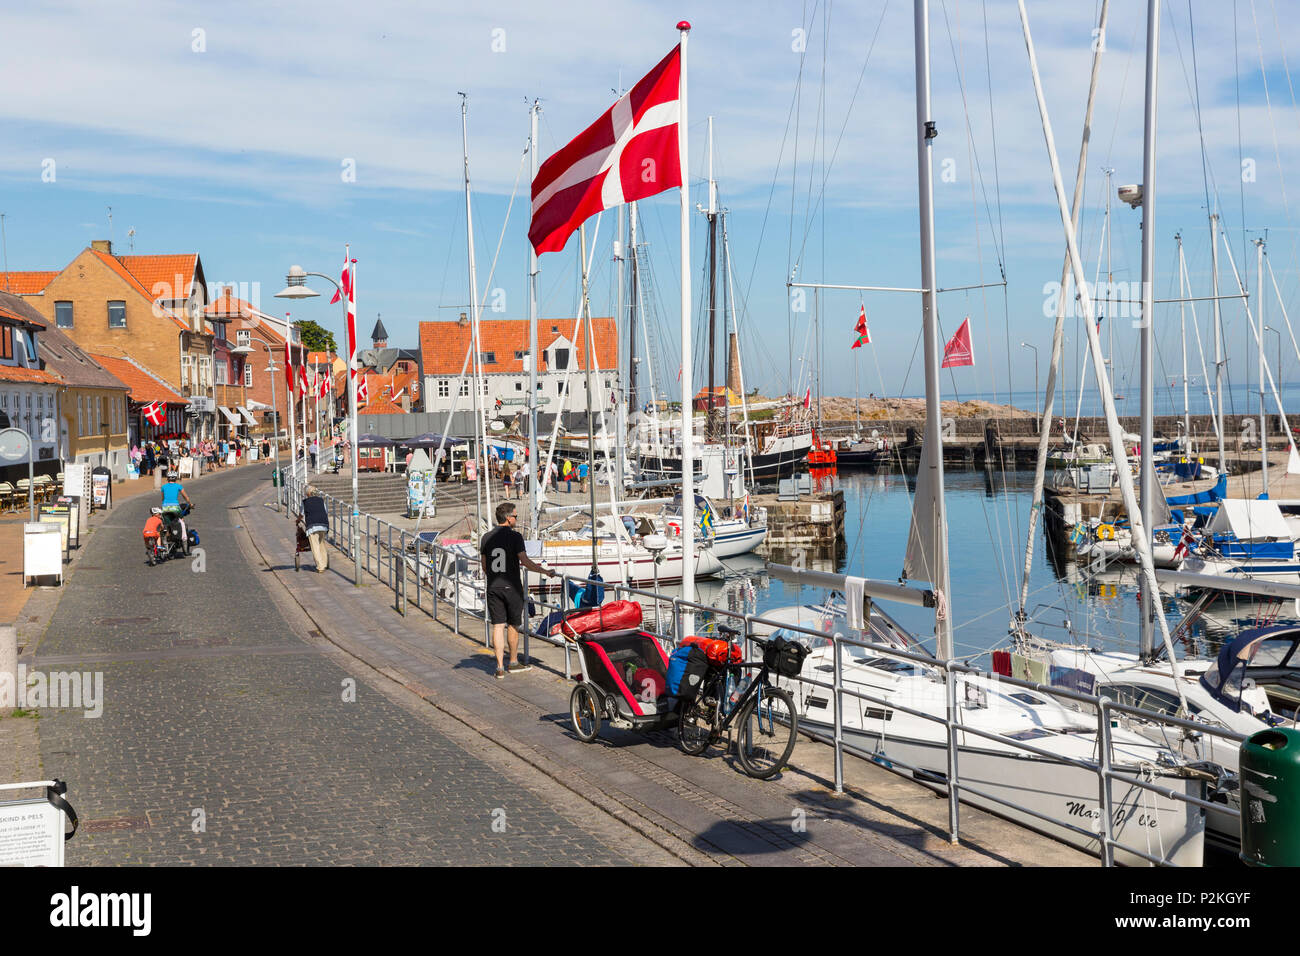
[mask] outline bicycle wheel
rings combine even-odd
[[[600,710],[594,695],[586,683],[576,685],[572,693],[570,704],[571,719],[576,735],[584,742],[592,742],[599,733],[601,725]]]
[[[698,698],[685,706],[678,720],[676,733],[679,746],[686,753],[693,756],[701,755],[706,751],[710,743],[712,732],[712,712],[705,713]]]
[[[797,734],[797,717],[791,695],[782,688],[767,686],[745,704],[744,710],[738,715],[737,756],[742,767],[749,776],[759,779],[768,779],[778,773],[786,764],[794,748]]]

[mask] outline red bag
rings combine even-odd
[[[640,604],[631,600],[612,601],[604,606],[575,612],[569,615],[563,622],[553,625],[550,630],[551,635],[562,634],[573,641],[580,634],[639,628],[642,623],[642,609]]]
[[[704,652],[710,663],[717,665],[742,662],[742,650],[738,645],[722,639],[717,639],[698,636],[689,636],[682,641],[682,645],[695,645],[700,647]]]

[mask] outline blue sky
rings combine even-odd
[[[506,305],[497,318],[526,317],[527,102],[542,98],[541,154],[548,155],[590,122],[676,42],[675,19],[690,18],[690,121],[693,200],[703,201],[706,117],[716,117],[715,173],[729,221],[748,381],[769,394],[803,388],[812,365],[821,364],[826,394],[853,392],[855,364],[862,393],[918,393],[919,299],[910,295],[866,295],[874,346],[850,353],[859,294],[829,291],[819,298],[822,338],[814,345],[808,313],[790,314],[785,281],[793,268],[808,282],[919,285],[913,101],[912,4],[895,0],[710,5],[667,12],[654,2],[575,2],[559,14],[535,4],[421,5],[379,0],[366,4],[233,2],[210,8],[158,3],[53,3],[0,14],[6,48],[0,188],[9,267],[62,268],[90,239],[109,237],[125,252],[132,227],[136,253],[199,251],[210,282],[241,283],[273,314],[288,265],[336,274],[348,241],[357,260],[362,333],[380,312],[394,344],[415,345],[419,320],[454,317],[467,302],[459,91],[467,92],[479,283]],[[1043,314],[1046,284],[1060,278],[1062,237],[1015,3],[934,0],[931,10],[938,264],[941,287],[1008,280],[1007,289],[945,295],[940,314],[947,333],[971,315],[978,365],[945,379],[946,392],[960,396],[1034,388],[1032,343],[1045,363],[1052,321]],[[1172,294],[1175,231],[1183,230],[1196,294],[1208,294],[1208,233],[1193,81],[1191,27],[1210,178],[1240,267],[1255,261],[1244,240],[1264,230],[1289,309],[1296,290],[1300,174],[1286,181],[1300,148],[1300,118],[1289,70],[1300,57],[1296,25],[1270,0],[1192,1],[1163,6],[1156,228],[1157,295]],[[1080,240],[1093,271],[1104,201],[1102,167],[1115,167],[1115,184],[1140,181],[1145,3],[1115,0],[1111,7]],[[1095,4],[1029,1],[1028,8],[1068,190],[1073,181],[1096,15]],[[677,373],[677,198],[666,194],[642,205],[662,315],[663,378]],[[575,244],[542,260],[542,313],[572,317],[578,289]],[[1114,279],[1137,281],[1140,235],[1138,215],[1112,202]],[[613,215],[604,216],[596,240],[593,309],[611,312]],[[1234,383],[1254,375],[1240,306],[1224,305]],[[1161,360],[1177,374],[1177,310],[1157,314]],[[1123,319],[1114,325],[1117,379],[1131,370],[1136,334]],[[292,311],[339,329],[341,312],[323,297]],[[700,301],[704,224],[692,225],[695,301]],[[1294,377],[1297,360],[1288,348],[1283,376]],[[1071,362],[1079,330],[1070,325]]]

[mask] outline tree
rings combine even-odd
[[[333,352],[337,351],[333,334],[313,321],[309,320],[302,320],[294,323],[300,334],[302,344],[308,351]]]

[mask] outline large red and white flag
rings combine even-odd
[[[365,374],[361,374],[356,377],[356,399],[358,406],[368,403],[368,378]]]
[[[351,375],[356,376],[357,342],[356,325],[355,268],[355,259],[345,262],[345,286],[347,294],[347,324],[348,350],[348,367],[352,370]]]
[[[167,412],[165,403],[156,401],[146,404],[142,409],[142,413],[151,425],[159,428],[165,424]]]
[[[954,335],[946,344],[944,348],[944,355],[941,367],[974,366],[969,315],[964,320]]]
[[[532,185],[532,216],[529,237],[537,254],[562,250],[569,238],[586,219],[603,210],[682,186],[679,147],[681,64],[679,45],[586,130],[542,163]]]
[[[304,399],[310,394],[311,389],[307,375],[306,364],[298,365],[301,393]]]
[[[295,396],[295,385],[294,364],[292,360],[292,352],[289,340],[286,338],[284,349],[285,375],[287,384],[289,400],[292,400]]]

